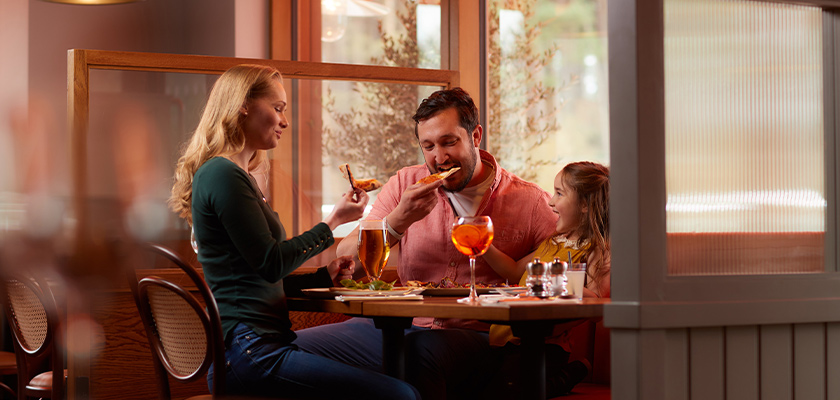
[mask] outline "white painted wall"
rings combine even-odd
[[[248,58],[269,58],[269,5],[268,0],[235,0],[235,57]]]

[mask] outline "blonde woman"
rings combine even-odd
[[[286,114],[288,102],[281,75],[276,69],[257,65],[238,65],[223,73],[213,87],[197,128],[177,165],[170,203],[172,209],[192,225],[205,278],[219,306],[225,339],[227,364],[222,371],[227,375],[228,393],[264,397],[325,398],[419,398],[414,387],[396,379],[301,351],[294,343],[297,336],[292,330],[285,304],[285,291],[298,293],[301,288],[330,286],[352,276],[354,265],[351,257],[340,257],[314,273],[306,275],[290,275],[302,263],[335,243],[331,230],[341,224],[359,219],[368,201],[367,195],[361,190],[349,191],[339,200],[333,212],[313,228],[290,239],[277,215],[271,208],[251,173],[264,165],[265,151],[276,147],[282,134],[289,126]],[[212,385],[213,374],[220,372],[215,365],[208,374],[208,384]]]

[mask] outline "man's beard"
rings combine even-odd
[[[460,165],[461,169],[462,170],[458,172],[466,172],[466,173],[462,181],[458,183],[456,187],[451,189],[446,186],[446,182],[442,187],[443,190],[449,192],[459,192],[465,188],[468,184],[472,178],[477,164],[477,156],[475,151],[470,151],[469,165]]]

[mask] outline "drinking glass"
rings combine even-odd
[[[478,304],[478,298],[475,288],[475,258],[485,253],[492,242],[494,234],[492,219],[488,216],[479,216],[477,217],[461,217],[452,225],[451,237],[456,249],[463,254],[469,256],[470,272],[470,292],[467,298],[459,299],[460,302],[468,302],[474,304]]]
[[[574,297],[582,300],[584,284],[586,276],[586,263],[570,263],[566,275],[568,279],[568,283],[567,287],[569,294],[574,296]]]
[[[387,238],[387,233],[384,220],[362,220],[359,226],[359,235],[357,247],[359,259],[370,281],[379,280],[389,257],[390,249]]]

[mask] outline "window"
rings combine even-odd
[[[333,63],[382,65],[403,67],[440,68],[441,12],[440,1],[394,0],[321,0],[321,61]]]
[[[746,274],[824,272],[826,208],[823,95],[822,10],[815,7],[744,1],[696,0],[665,0],[665,118],[668,255],[668,273],[673,275]]]
[[[585,160],[609,165],[609,120],[607,66],[606,11],[607,2],[603,0],[524,0],[516,1],[488,0],[488,103],[487,147],[503,167],[523,178],[535,182],[548,191],[552,188],[555,176],[566,163]]]
[[[319,218],[327,216],[337,200],[347,189],[338,172],[338,165],[349,163],[356,177],[376,178],[384,183],[402,167],[422,163],[422,157],[413,134],[414,123],[411,117],[422,99],[441,87],[418,86],[397,84],[330,81],[322,83],[320,94],[321,107],[314,103],[307,105],[321,121],[301,121],[308,126],[320,126],[310,134],[321,136],[322,196],[312,196],[312,201],[320,197],[321,209]],[[440,68],[441,14],[440,1],[395,0],[379,1],[351,0],[322,0],[321,5],[321,61],[330,63],[361,64],[436,69]],[[338,237],[345,236],[356,226],[355,222],[340,226],[334,233]],[[372,192],[369,204],[374,203],[377,192]]]

